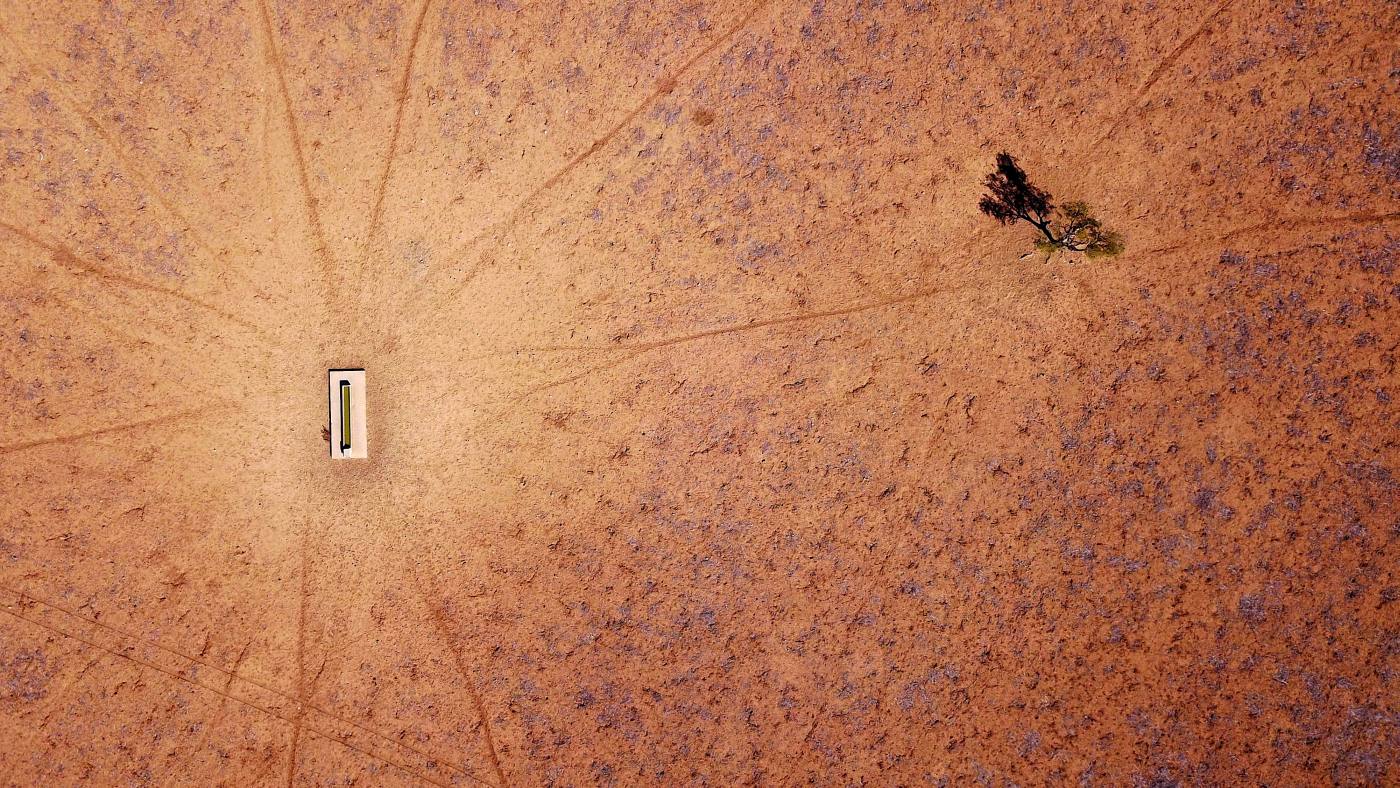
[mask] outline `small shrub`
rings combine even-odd
[[[1099,220],[1092,216],[1087,203],[1080,201],[1066,203],[1058,208],[1061,225],[1060,239],[1063,248],[1073,251],[1082,251],[1090,258],[1117,255],[1123,251],[1124,243],[1120,234],[1103,227]]]
[[[997,155],[997,169],[986,177],[984,184],[989,192],[979,200],[979,209],[1005,226],[1023,220],[1035,227],[1044,236],[1036,240],[1036,248],[1048,256],[1060,251],[1084,252],[1089,259],[1120,254],[1125,247],[1121,234],[1106,228],[1093,216],[1087,203],[1080,201],[1068,202],[1056,208],[1049,193],[1034,186],[1010,154],[1003,152]]]

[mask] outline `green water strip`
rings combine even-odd
[[[340,384],[341,414],[341,447],[343,453],[351,450],[351,419],[350,396],[351,387],[349,381],[342,380]]]

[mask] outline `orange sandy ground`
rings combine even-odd
[[[1400,10],[1389,2],[790,2],[424,2],[10,0],[0,11],[0,772],[10,785],[767,784],[771,785],[1400,783],[1400,415],[1396,360],[1400,306]],[[982,179],[1004,148],[1058,198],[1087,200],[1129,243],[1111,261],[1029,257],[1031,230],[1000,227],[975,211]],[[367,368],[371,459],[331,463],[323,437],[328,367]]]

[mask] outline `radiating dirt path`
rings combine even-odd
[[[238,0],[226,3],[16,2],[0,11],[0,772],[13,784],[958,784],[1391,783],[1400,778],[1397,714],[1397,311],[1400,307],[1400,123],[1394,87],[1400,18],[1385,4],[1160,3],[1136,6],[892,2],[338,3]],[[1029,230],[996,227],[975,206],[997,151],[1008,150],[1057,198],[1086,200],[1129,244],[1111,261],[1029,257]],[[367,369],[371,458],[330,462],[324,440],[327,368]]]

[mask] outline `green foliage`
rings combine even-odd
[[[1084,252],[1090,259],[1120,254],[1123,250],[1124,244],[1121,234],[1104,228],[1099,220],[1093,216],[1087,203],[1080,201],[1075,201],[1059,206],[1057,211],[1060,228],[1059,245],[1066,250]]]
[[[1116,256],[1122,253],[1125,247],[1124,239],[1119,233],[1112,231],[1105,231],[1101,237],[1084,250],[1087,257],[1091,259]]]
[[[1036,248],[1048,257],[1061,250],[1083,252],[1090,259],[1121,254],[1125,246],[1123,236],[1106,228],[1093,216],[1087,203],[1080,201],[1072,201],[1056,207],[1049,193],[1032,185],[1027,175],[1010,155],[1004,152],[997,155],[997,169],[986,177],[984,184],[989,192],[979,201],[979,210],[1003,224],[1025,221],[1035,227],[1042,235],[1036,242]]]

